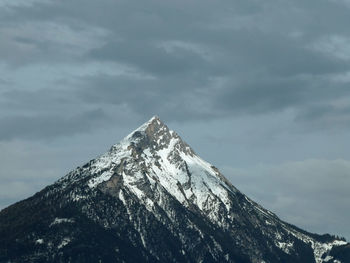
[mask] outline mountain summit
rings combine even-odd
[[[238,190],[213,166],[199,157],[188,144],[183,141],[176,132],[169,129],[156,115],[118,143],[112,146],[108,152],[75,169],[59,180],[33,196],[0,211],[0,262],[215,262],[258,263],[290,262],[325,263],[350,262],[350,245],[343,240],[330,235],[319,235],[309,233],[282,221],[275,215],[250,199]]]

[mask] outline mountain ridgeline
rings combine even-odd
[[[295,263],[350,263],[350,245],[345,240],[329,235],[311,234],[281,220],[275,215],[250,199],[238,190],[213,166],[200,158],[175,132],[170,130],[158,117],[154,117],[111,148],[108,152],[77,168],[56,182],[29,198],[3,209],[0,213],[0,262],[178,262]]]

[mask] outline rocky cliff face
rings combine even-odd
[[[133,132],[103,155],[74,170],[54,184],[47,187],[32,197],[0,211],[0,262],[210,262],[264,263],[272,262],[316,262],[350,262],[349,252],[350,246],[344,241],[329,235],[322,236],[308,233],[280,220],[277,216],[251,200],[237,189],[213,166],[200,158],[180,137],[157,118],[153,118]]]

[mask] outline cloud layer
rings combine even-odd
[[[48,93],[58,93],[65,87],[63,98],[70,100],[69,107],[79,112],[75,115],[84,118],[86,109],[77,109],[76,101],[93,110],[99,109],[109,111],[116,105],[125,107],[143,119],[153,113],[162,112],[165,119],[180,121],[207,118],[218,118],[243,114],[261,114],[291,109],[295,109],[295,119],[300,125],[327,129],[334,126],[348,129],[349,93],[348,84],[350,80],[349,39],[347,4],[341,1],[297,1],[291,2],[285,1],[262,3],[255,1],[222,1],[218,4],[210,1],[188,3],[184,1],[170,2],[151,1],[144,3],[133,1],[104,1],[97,3],[90,1],[18,1],[2,1],[0,32],[2,36],[0,51],[5,79],[10,85],[1,84],[6,95],[10,90],[19,94],[16,107],[17,115],[25,115],[32,106],[22,102],[28,96],[34,97],[41,86]],[[54,118],[59,114],[64,115],[66,107],[62,106],[49,114]],[[40,67],[45,69],[46,76],[41,76]],[[104,71],[107,66],[118,70]],[[2,135],[0,140],[12,137]],[[65,127],[71,125],[66,121]]]
[[[350,182],[349,172],[350,168],[350,162],[345,160],[335,160],[307,159],[309,160],[294,162],[288,162],[277,165],[260,165],[248,170],[233,169],[229,167],[223,169],[233,183],[234,183],[244,192],[251,196],[256,200],[260,200],[261,204],[275,212],[288,222],[292,222],[298,226],[317,233],[333,233],[342,236],[350,236],[350,232],[348,229],[348,213],[346,208],[350,201],[350,195],[346,193]],[[323,223],[327,221],[327,226]]]
[[[0,160],[0,176],[4,183],[0,200],[1,207],[23,197],[22,192],[30,193],[63,175],[67,170],[102,152],[138,125],[156,114],[182,134],[205,158],[221,167],[247,170],[249,181],[263,173],[266,183],[279,182],[273,197],[257,188],[248,191],[259,200],[270,200],[276,210],[285,218],[311,229],[341,233],[334,220],[350,220],[350,212],[336,211],[330,202],[343,205],[348,195],[350,171],[345,163],[350,159],[350,57],[349,2],[340,0],[274,1],[239,0],[235,1],[138,1],[81,0],[63,1],[41,0],[0,0],[0,144],[4,158]],[[297,204],[301,195],[310,204],[292,212],[287,208],[292,204]],[[324,222],[312,228],[312,221],[324,209],[327,216]],[[297,219],[292,216],[301,215],[305,208],[311,221]],[[327,182],[324,165],[335,170]],[[316,205],[317,199],[328,205],[321,209]],[[263,163],[262,171],[249,169]],[[40,165],[30,168],[37,159],[43,160]],[[287,171],[287,175],[278,178],[274,175]],[[266,171],[269,164],[280,168]],[[288,183],[296,186],[290,189],[282,186]],[[33,154],[23,155],[17,148]],[[31,171],[24,179],[22,171]],[[283,192],[289,199],[283,203]],[[302,176],[303,180],[290,180]],[[346,187],[337,189],[340,183]],[[327,183],[331,189],[324,188]],[[38,173],[43,177],[35,178]]]

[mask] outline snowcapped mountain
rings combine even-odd
[[[30,198],[12,205],[0,212],[0,262],[234,262],[241,263],[306,262],[325,263],[350,262],[350,245],[344,240],[327,234],[323,235],[311,234],[285,222],[250,199],[238,190],[213,166],[200,158],[175,132],[170,130],[158,117],[154,117],[111,148],[108,152],[78,168]]]

